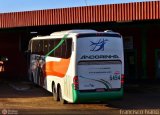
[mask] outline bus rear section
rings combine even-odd
[[[73,89],[74,87],[73,94],[74,102],[81,102],[100,101],[105,101],[109,99],[115,99],[122,98],[123,96],[123,84],[124,74],[123,45],[122,38],[119,34],[112,32],[107,33],[103,32],[105,33],[84,34],[79,35],[77,39],[77,55],[76,59],[77,73],[73,80]]]

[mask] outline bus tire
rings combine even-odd
[[[52,87],[52,92],[54,101],[59,101],[59,98],[57,93],[56,90],[55,84],[53,84]]]
[[[67,104],[67,101],[62,98],[62,92],[61,87],[60,87],[58,92],[59,98],[61,104]]]

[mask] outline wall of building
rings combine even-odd
[[[128,25],[128,27],[121,26],[117,28],[114,28],[114,29],[122,34],[124,38],[129,36],[133,37],[133,49],[125,49],[125,55],[130,56],[129,52],[134,53],[134,51],[137,53],[135,53],[136,73],[134,79],[148,79],[152,80],[156,79],[160,79],[160,39],[159,35],[160,31],[160,26],[157,20],[157,24],[149,23],[149,22],[144,24],[143,22],[140,24],[136,24],[133,26]],[[127,78],[128,79],[132,79],[133,77],[132,75],[128,75]],[[126,67],[125,66],[125,71],[129,71],[128,69],[130,68]],[[126,65],[130,62],[129,61],[125,61]],[[129,55],[127,55],[128,53]]]
[[[127,45],[127,48],[125,48],[125,45],[124,47],[125,63],[125,70],[126,76],[127,78],[125,79],[139,79],[141,78],[143,73],[142,72],[142,50],[141,43],[142,45],[141,36],[141,32],[142,28],[136,27],[122,27],[114,30],[122,34],[124,41],[124,45],[125,44],[125,42],[127,42],[126,44],[130,43],[129,44],[131,45]],[[126,40],[127,38],[128,40],[128,38],[132,40],[133,40],[132,43],[131,42]]]
[[[0,32],[0,56],[4,56],[8,58],[8,61],[5,61],[4,64],[4,71],[1,71],[0,74],[4,74],[2,75],[6,77],[18,79],[24,76],[26,76],[26,61],[24,55],[23,51],[22,53],[21,50],[21,44],[20,46],[21,41],[21,37],[19,33],[13,32]]]
[[[17,29],[13,29],[12,31],[7,30],[2,32],[0,32],[0,55],[2,55],[7,56],[9,60],[8,61],[6,66],[6,70],[5,72],[7,76],[12,77],[16,76],[16,79],[21,78],[26,78],[27,74],[27,67],[26,60],[24,54],[24,52],[27,48],[29,38],[30,39],[35,35],[30,35],[30,31],[37,30],[38,30],[38,35],[44,34],[45,32],[45,35],[60,29],[62,30],[80,28],[91,28],[102,31],[103,30],[110,29],[117,32],[121,33],[125,40],[126,37],[131,37],[133,41],[132,45],[130,49],[125,49],[125,70],[127,75],[126,76],[127,79],[154,79],[159,77],[160,79],[160,73],[158,73],[158,76],[156,75],[158,70],[157,69],[158,66],[156,60],[158,58],[160,58],[160,44],[159,46],[160,40],[159,35],[160,25],[145,23],[137,22],[139,23],[124,23],[120,24],[114,23],[94,23],[90,24],[70,25],[65,25],[63,28],[63,25],[59,26],[47,27],[42,27],[30,28],[26,29],[26,28],[15,30]],[[156,55],[156,52],[159,52],[159,55]],[[24,30],[22,31],[19,30]]]
[[[156,75],[158,71],[160,71],[160,70],[158,70],[157,71],[157,67],[160,66],[160,62],[158,65],[157,57],[158,59],[157,54],[159,51],[160,53],[160,35],[159,37],[160,31],[160,26],[153,25],[155,26],[149,26],[146,33],[147,35],[147,41],[146,39],[147,43],[147,73],[149,77],[149,78],[153,79],[156,78],[160,79],[160,74],[158,75]]]

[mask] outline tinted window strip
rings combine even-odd
[[[102,33],[98,34],[95,33],[91,34],[80,34],[77,36],[78,38],[89,37],[97,37],[95,36],[102,37],[120,37],[122,36],[118,34],[114,34]]]

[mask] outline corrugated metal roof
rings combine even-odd
[[[5,13],[1,13],[0,16],[0,28],[24,27],[29,26],[53,25],[66,24],[88,23],[97,22],[111,22],[116,21],[118,22],[138,20],[149,20],[160,19],[160,1],[149,1],[151,2],[146,2],[126,3],[122,4],[102,5],[95,6],[77,7],[69,8],[55,9],[47,10],[31,11],[21,12]]]

